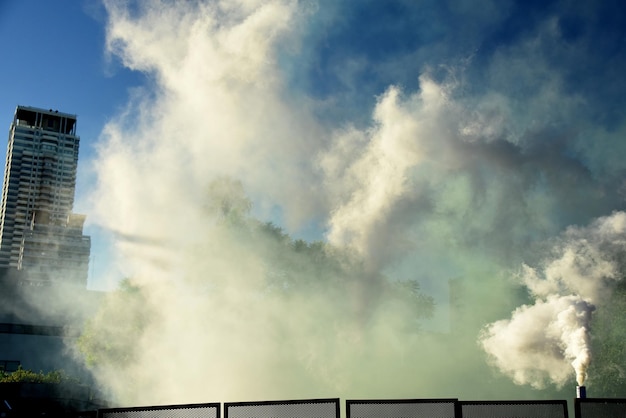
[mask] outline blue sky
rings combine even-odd
[[[186,285],[200,278],[226,277],[243,286],[230,294],[243,294],[254,280],[262,281],[272,269],[256,253],[240,253],[236,238],[221,235],[205,212],[214,180],[227,177],[240,181],[254,205],[254,216],[275,222],[292,235],[323,240],[361,256],[368,268],[398,280],[414,279],[438,301],[437,320],[446,327],[449,280],[463,279],[468,307],[482,324],[507,316],[519,302],[519,286],[525,286],[540,308],[556,313],[603,303],[599,295],[624,273],[616,260],[624,259],[626,192],[626,8],[621,1],[406,0],[316,1],[257,0],[173,1],[3,1],[0,6],[1,78],[0,114],[7,129],[16,105],[23,104],[76,113],[82,141],[76,210],[88,214],[87,232],[93,237],[92,288],[111,288],[122,275],[154,284],[156,297],[166,294],[175,316],[187,311]],[[533,308],[523,308],[510,321],[491,328],[495,342],[503,332],[508,343],[535,325]],[[181,322],[198,327],[181,336],[178,329],[157,329],[163,339],[149,342],[175,358],[168,341],[204,333],[192,313]],[[560,385],[572,376],[570,359],[557,359],[555,369],[538,372],[541,378]],[[520,383],[535,385],[536,372],[492,352]],[[153,370],[153,360],[145,356],[142,371]],[[229,322],[217,322],[216,328],[230,331]],[[158,287],[173,282],[180,287]]]
[[[105,10],[96,2],[79,2],[12,1],[3,1],[0,9],[1,31],[0,41],[10,64],[1,69],[4,85],[1,105],[6,127],[10,123],[16,105],[29,105],[45,108],[52,108],[79,115],[79,126],[83,147],[81,156],[88,157],[102,126],[127,99],[127,88],[140,82],[138,77],[126,70],[105,54]]]

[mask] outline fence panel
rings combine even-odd
[[[508,418],[512,417],[521,418],[568,418],[567,402],[564,400],[551,400],[545,401],[541,400],[533,401],[519,400],[521,401],[460,401],[461,411],[462,418]]]
[[[582,399],[578,398],[575,401],[575,410],[576,418],[626,418],[626,399],[613,399],[591,398],[586,398]]]
[[[405,399],[389,400],[385,399],[383,400],[346,400],[346,412],[347,418],[455,418],[458,400],[456,399]]]
[[[234,402],[224,403],[224,418],[339,418],[340,409],[338,397],[330,399],[292,400],[249,402]]]
[[[202,404],[165,405],[157,406],[133,407],[127,408],[107,408],[98,410],[98,418],[220,418],[220,403],[206,403]]]

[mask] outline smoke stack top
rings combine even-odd
[[[576,397],[579,399],[585,399],[586,397],[586,387],[581,385],[580,385],[576,387]]]

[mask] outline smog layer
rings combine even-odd
[[[592,317],[602,312],[622,277],[626,226],[624,206],[626,154],[624,107],[624,15],[610,3],[479,1],[358,1],[219,0],[215,1],[107,2],[107,57],[145,75],[145,83],[132,91],[127,107],[107,124],[101,135],[99,155],[93,163],[97,184],[91,198],[91,219],[115,235],[115,267],[131,279],[111,295],[90,325],[82,346],[99,382],[119,404],[147,404],[333,397],[352,398],[450,397],[486,399],[572,397],[575,381],[593,383]]]

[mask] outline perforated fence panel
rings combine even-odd
[[[67,414],[66,413],[66,418],[97,418],[97,412],[98,411],[95,410],[91,411],[84,411]]]
[[[575,408],[576,418],[626,418],[626,399],[609,399],[587,398],[585,399],[575,399]]]
[[[456,415],[457,399],[403,399],[401,400],[346,400],[346,412],[347,418],[455,418]]]
[[[220,418],[220,403],[207,403],[205,404],[194,404],[178,405],[156,406],[136,407],[128,408],[111,408],[98,410],[98,418]]]
[[[339,418],[339,398],[334,399],[295,400],[273,401],[224,403],[224,418]]]
[[[568,418],[567,403],[565,400],[552,400],[548,401],[460,401],[462,418],[509,418],[513,417],[518,418]]]

